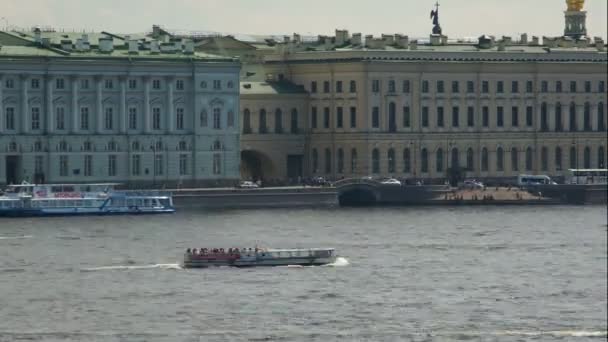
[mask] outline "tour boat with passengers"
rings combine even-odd
[[[335,263],[337,256],[334,249],[329,248],[325,249],[321,248],[299,249],[269,249],[268,248],[231,248],[227,249],[221,248],[214,248],[188,249],[185,254],[183,267],[188,268],[202,268],[218,266],[248,267],[261,266],[293,266],[297,265],[306,266],[317,266]]]
[[[145,191],[115,190],[117,183],[87,184],[30,184],[25,182],[18,185],[9,185],[5,191],[0,197],[0,216],[56,216],[89,215],[142,214],[150,214],[171,213],[175,212],[172,199],[171,193],[159,191]]]

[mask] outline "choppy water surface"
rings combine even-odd
[[[191,211],[164,216],[27,219],[0,219],[0,341],[442,341],[459,340],[482,341],[595,341],[607,339],[607,235],[606,207],[545,207],[369,208],[323,210]],[[335,247],[345,259],[330,267],[281,267],[277,268],[184,270],[178,266],[186,247],[220,246],[241,247],[257,244],[276,247]]]

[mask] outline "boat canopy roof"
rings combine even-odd
[[[39,187],[48,186],[57,187],[78,186],[117,186],[122,184],[120,183],[73,183],[51,184],[38,184],[24,183],[20,183],[22,184],[17,184],[7,185],[7,187],[17,188],[28,187]]]

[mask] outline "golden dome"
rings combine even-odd
[[[581,11],[584,5],[585,0],[566,0],[566,2],[568,6],[568,11]]]

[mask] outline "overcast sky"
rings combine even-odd
[[[428,16],[436,0],[220,0],[0,0],[0,16],[7,20],[0,20],[0,27],[10,26],[29,27],[36,25],[53,27],[57,29],[107,31],[123,33],[147,32],[154,23],[170,29],[196,31],[215,31],[231,33],[270,34],[289,34],[296,32],[303,34],[332,34],[337,27],[365,34],[402,33],[417,37],[427,36],[433,27]],[[482,34],[501,35],[517,35],[524,32],[534,35],[554,36],[563,34],[565,0],[441,0],[440,15],[442,30],[450,37],[476,37]],[[585,6],[588,13],[587,26],[589,35],[607,37],[607,0],[587,0]]]

